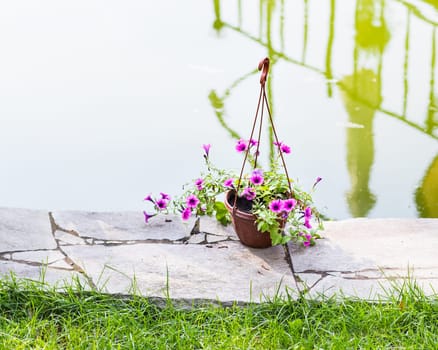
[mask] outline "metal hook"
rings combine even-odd
[[[266,57],[259,63],[258,68],[259,71],[263,69],[260,80],[260,84],[263,86],[264,86],[266,81],[269,69],[269,59],[270,58]]]

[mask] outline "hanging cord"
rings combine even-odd
[[[237,200],[239,191],[241,186],[242,178],[246,162],[247,161],[256,126],[260,110],[260,119],[256,149],[254,161],[254,168],[256,168],[258,159],[263,122],[263,114],[265,105],[268,113],[270,124],[272,128],[278,152],[280,156],[287,180],[289,189],[289,198],[293,198],[293,193],[291,184],[284,158],[282,153],[281,146],[274,124],[266,93],[265,86],[266,81],[269,70],[269,58],[265,58],[258,64],[258,70],[262,72],[260,79],[260,92],[255,115],[250,137],[248,143],[238,182],[234,199],[233,212],[237,211]],[[288,245],[284,244],[283,246],[287,261],[291,269],[292,276],[294,280],[300,298],[304,296],[304,292],[300,287],[294,269],[290,251]]]
[[[233,206],[233,212],[235,212],[237,208],[237,200],[239,191],[241,186],[241,182],[245,166],[248,156],[250,148],[249,144],[246,150],[240,173],[235,195]],[[257,106],[256,111],[252,128],[251,133],[249,140],[251,140],[253,137],[256,126],[263,94],[263,90],[261,87]],[[259,146],[260,142],[260,139],[257,140]],[[260,131],[259,133],[259,139],[260,137]],[[256,160],[257,158],[257,153],[256,155]],[[257,150],[258,152],[258,147]]]
[[[237,208],[237,200],[239,191],[241,187],[243,174],[248,157],[255,130],[259,116],[260,116],[260,121],[254,163],[254,168],[257,168],[257,160],[258,160],[262,129],[264,109],[266,105],[270,123],[274,134],[275,142],[277,146],[278,152],[281,158],[283,168],[287,179],[289,191],[289,198],[293,197],[293,193],[291,184],[284,158],[281,149],[281,147],[273,121],[266,93],[265,85],[269,70],[269,58],[265,58],[258,64],[258,70],[262,71],[260,79],[260,92],[255,115],[251,132],[244,158],[237,185],[233,206],[233,213]]]
[[[287,180],[290,193],[289,194],[289,198],[293,197],[293,193],[291,184],[283,154],[282,150],[281,149],[281,144],[279,141],[270,110],[268,103],[266,103],[266,107],[268,112],[270,122],[273,132],[278,151],[279,154],[282,161],[283,169],[284,169]],[[266,101],[267,101],[266,93],[264,87],[263,88],[263,96]]]

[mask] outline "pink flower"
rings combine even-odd
[[[310,219],[312,216],[312,212],[310,207],[306,207],[305,210],[304,215],[305,217]]]
[[[203,144],[202,146],[205,152],[205,154],[208,158],[210,147],[211,149],[211,145],[209,144]]]
[[[295,199],[291,198],[290,199],[284,200],[283,203],[283,209],[288,212],[290,212],[295,206],[297,202]]]
[[[310,225],[310,220],[312,216],[312,212],[310,207],[306,207],[305,211],[304,212],[304,217],[305,221],[304,226],[309,229],[312,228],[311,223]]]
[[[291,148],[286,144],[281,141],[277,142],[275,141],[273,144],[278,147],[279,147],[282,152],[287,154],[291,153]]]
[[[305,217],[305,221],[304,226],[309,229],[313,228],[312,227],[310,223],[310,219],[309,219]]]
[[[167,207],[167,201],[164,199],[158,199],[160,200],[156,201],[156,205],[159,209],[163,210],[161,209],[166,209]]]
[[[158,214],[149,214],[145,211],[143,211],[145,223],[148,223],[150,219],[151,218],[157,215]]]
[[[280,146],[280,148],[283,153],[290,154],[291,152],[291,148],[287,145],[283,143]]]
[[[252,148],[252,146],[256,146],[258,145],[258,141],[254,139],[250,139],[249,142],[249,144]]]
[[[273,212],[278,213],[282,211],[283,207],[283,201],[279,199],[277,200],[273,200],[269,205],[270,210]]]
[[[248,145],[246,141],[242,139],[239,139],[235,147],[236,151],[239,152],[243,152],[247,150],[248,149]]]
[[[232,188],[233,186],[234,179],[232,178],[228,178],[230,179],[225,180],[223,184],[226,187]]]
[[[255,169],[257,170],[254,170],[250,179],[251,182],[255,185],[260,185],[264,182],[263,173],[260,169]]]
[[[196,186],[198,190],[202,190],[203,188],[203,184],[204,180],[202,178],[198,178],[200,179],[195,180],[195,186]]]
[[[187,197],[186,202],[188,208],[194,208],[199,204],[199,200],[196,196],[192,194]]]
[[[186,208],[182,211],[182,220],[186,221],[190,218],[191,214],[191,208],[188,207]]]
[[[305,247],[309,247],[311,245],[312,235],[308,234],[306,234],[305,237],[306,240],[303,243],[303,244]]]
[[[149,201],[153,203],[155,203],[151,196],[151,194],[148,194],[144,199],[145,201]]]
[[[168,194],[161,192],[160,193],[160,194],[162,198],[162,199],[166,200],[170,200],[171,198]]]
[[[246,198],[247,200],[251,201],[255,199],[256,197],[256,193],[254,189],[250,187],[247,187],[243,190],[242,195],[242,196]]]

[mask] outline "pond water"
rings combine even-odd
[[[316,202],[328,216],[337,219],[360,216],[377,217],[438,217],[438,103],[437,42],[438,8],[433,0],[347,0],[207,1],[81,0],[71,1],[49,0],[20,0],[0,3],[0,165],[0,206],[23,207],[45,209],[142,210],[144,196],[150,192],[180,193],[182,184],[197,176],[202,165],[202,143],[212,143],[211,155],[218,166],[239,168],[241,159],[234,151],[235,135],[248,138],[258,98],[259,74],[255,69],[261,59],[268,55],[272,61],[267,89],[279,137],[293,148],[287,160],[290,175],[306,188],[319,176],[323,178],[315,195]]]

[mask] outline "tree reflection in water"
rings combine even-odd
[[[330,11],[328,25],[324,67],[308,64],[308,57],[311,50],[308,40],[311,23],[309,19],[312,0],[295,0],[296,8],[302,8],[302,37],[298,41],[302,43],[301,52],[290,54],[285,51],[285,38],[286,22],[284,0],[259,0],[259,31],[254,35],[242,27],[243,20],[242,1],[237,1],[238,24],[232,24],[222,19],[220,0],[213,0],[215,17],[213,26],[218,33],[225,28],[232,30],[265,48],[267,56],[272,57],[270,86],[268,88],[271,107],[275,108],[272,99],[272,79],[277,61],[283,61],[323,75],[326,79],[329,97],[333,97],[333,81],[339,89],[349,118],[349,126],[346,132],[346,161],[350,182],[350,188],[346,194],[346,201],[352,216],[367,216],[376,203],[376,196],[370,188],[370,181],[374,160],[374,144],[373,121],[377,112],[394,119],[407,126],[415,129],[433,139],[438,140],[438,104],[435,90],[436,34],[437,23],[426,17],[411,2],[402,0],[355,0],[354,27],[353,73],[337,78],[332,66],[333,45],[336,31],[335,19],[337,0],[327,0]],[[430,28],[432,35],[430,55],[430,80],[427,114],[422,123],[407,117],[408,106],[410,57],[411,23],[412,16]],[[403,61],[402,108],[396,106],[391,110],[383,106],[382,84],[383,55],[391,39],[391,34],[385,19],[391,12],[385,12],[388,3],[404,6],[407,13],[405,25],[406,31],[403,52],[399,55]],[[438,217],[437,158],[434,158],[415,194],[415,200],[419,217]],[[233,138],[241,138],[237,131],[230,128],[223,117],[227,97],[231,95],[234,88],[257,71],[252,71],[235,80],[222,95],[213,89],[209,95],[210,102],[214,109],[217,119]],[[436,2],[431,0],[422,1],[437,7]]]

